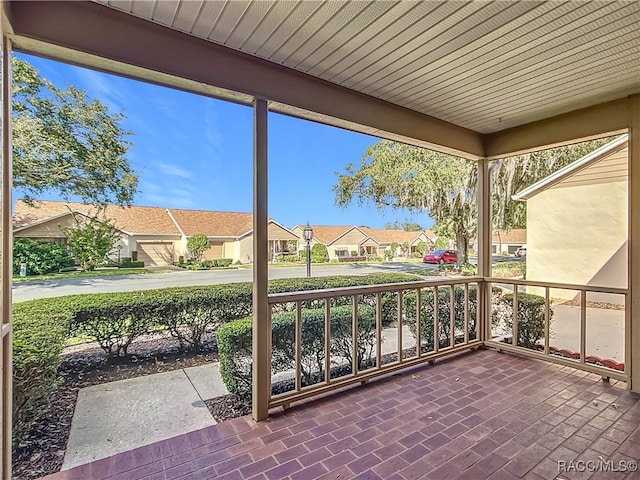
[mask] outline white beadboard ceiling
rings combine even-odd
[[[613,1],[370,1],[306,0],[302,1],[234,0],[199,1],[195,0],[99,0],[102,4],[154,22],[387,101],[483,133],[488,133],[640,92],[640,1]]]

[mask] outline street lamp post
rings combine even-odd
[[[122,245],[118,244],[117,247],[118,255],[117,259],[118,257],[117,263],[120,264],[121,262],[121,255]]]
[[[311,226],[307,223],[303,230],[303,237],[306,242],[306,250],[307,272],[307,277],[311,277],[311,261],[310,242],[313,237],[313,230]]]

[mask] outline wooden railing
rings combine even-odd
[[[603,287],[532,281],[518,279],[484,278],[485,285],[490,289],[492,285],[501,288],[506,287],[513,292],[510,342],[491,334],[492,322],[495,326],[495,315],[485,323],[486,337],[485,346],[526,355],[569,366],[601,375],[605,379],[612,378],[628,382],[628,362],[623,358],[609,358],[605,355],[597,355],[587,350],[587,311],[589,307],[588,294],[609,295],[622,300],[617,306],[623,311],[621,315],[624,319],[622,332],[624,355],[628,356],[626,341],[629,336],[629,324],[624,311],[628,300],[628,290],[623,288]],[[531,321],[531,318],[523,319],[519,314],[519,299],[527,288],[543,289],[544,303],[542,319],[544,331],[544,337],[541,343],[525,346],[520,331],[520,324],[525,321]],[[551,331],[552,303],[567,303],[580,309],[580,320],[575,335],[579,337],[579,347],[575,350],[562,346],[554,346]],[[576,292],[573,299],[554,300],[551,290]],[[599,308],[605,302],[595,302]]]
[[[483,346],[525,355],[599,374],[605,379],[614,378],[628,382],[628,361],[596,356],[587,351],[587,324],[588,294],[607,294],[620,296],[626,305],[628,289],[600,287],[499,278],[461,277],[449,279],[275,294],[268,295],[270,328],[272,332],[270,366],[272,372],[269,407],[286,406],[293,402],[406,368],[427,362],[432,363],[438,358]],[[580,308],[579,347],[576,351],[553,346],[551,322],[553,304],[558,302],[550,295],[555,289],[575,291],[577,299],[570,303]],[[537,321],[543,323],[544,337],[528,344],[520,336],[530,318],[520,318],[519,311],[523,290],[537,286],[544,291],[542,310]],[[492,334],[492,320],[495,316],[490,303],[496,288],[512,291],[510,335],[499,338]],[[628,338],[628,323],[625,318],[624,339]]]
[[[482,346],[478,290],[483,280],[478,277],[462,277],[452,279],[274,294],[269,295],[271,329],[273,333],[272,342],[272,368],[278,363],[284,364],[272,379],[269,407],[286,406],[292,402],[359,382],[363,383],[374,377],[426,362],[433,362],[437,358]],[[286,330],[293,338],[274,337],[282,334],[280,317],[283,313],[294,318],[293,332]],[[386,336],[388,340],[395,337],[394,345],[390,348]],[[303,338],[313,345],[304,344]]]

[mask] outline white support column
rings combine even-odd
[[[477,205],[478,229],[477,233],[478,275],[482,277],[491,277],[491,198],[489,170],[489,161],[486,159],[480,159],[477,164],[478,172],[478,182]],[[484,282],[479,289],[478,294],[478,319],[480,323],[477,327],[479,339],[483,341],[490,339],[490,305],[491,297],[490,290]]]
[[[268,407],[270,396],[270,383],[271,331],[269,319],[268,290],[268,193],[267,118],[268,112],[267,101],[262,99],[254,99],[254,161],[253,176],[254,194],[253,217],[253,327],[252,354],[253,361],[252,374],[252,415],[255,421],[265,420],[268,416]]]
[[[629,261],[628,276],[629,297],[627,301],[626,318],[628,324],[626,330],[626,363],[629,374],[629,388],[636,392],[640,392],[640,95],[635,95],[630,98],[629,125],[629,182],[628,195],[629,223],[628,230],[629,234],[628,249]]]
[[[1,63],[1,110],[2,140],[1,155],[0,246],[1,270],[0,291],[0,309],[2,313],[0,350],[1,391],[0,402],[2,439],[0,440],[2,453],[0,461],[1,479],[6,480],[11,480],[12,426],[12,272],[12,230],[11,217],[12,195],[11,124],[11,47],[10,42],[1,30],[0,35],[2,39],[0,65]]]

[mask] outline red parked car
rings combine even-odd
[[[425,254],[423,258],[423,263],[441,264],[440,265],[457,263],[457,252],[452,250],[435,250],[435,251]]]

